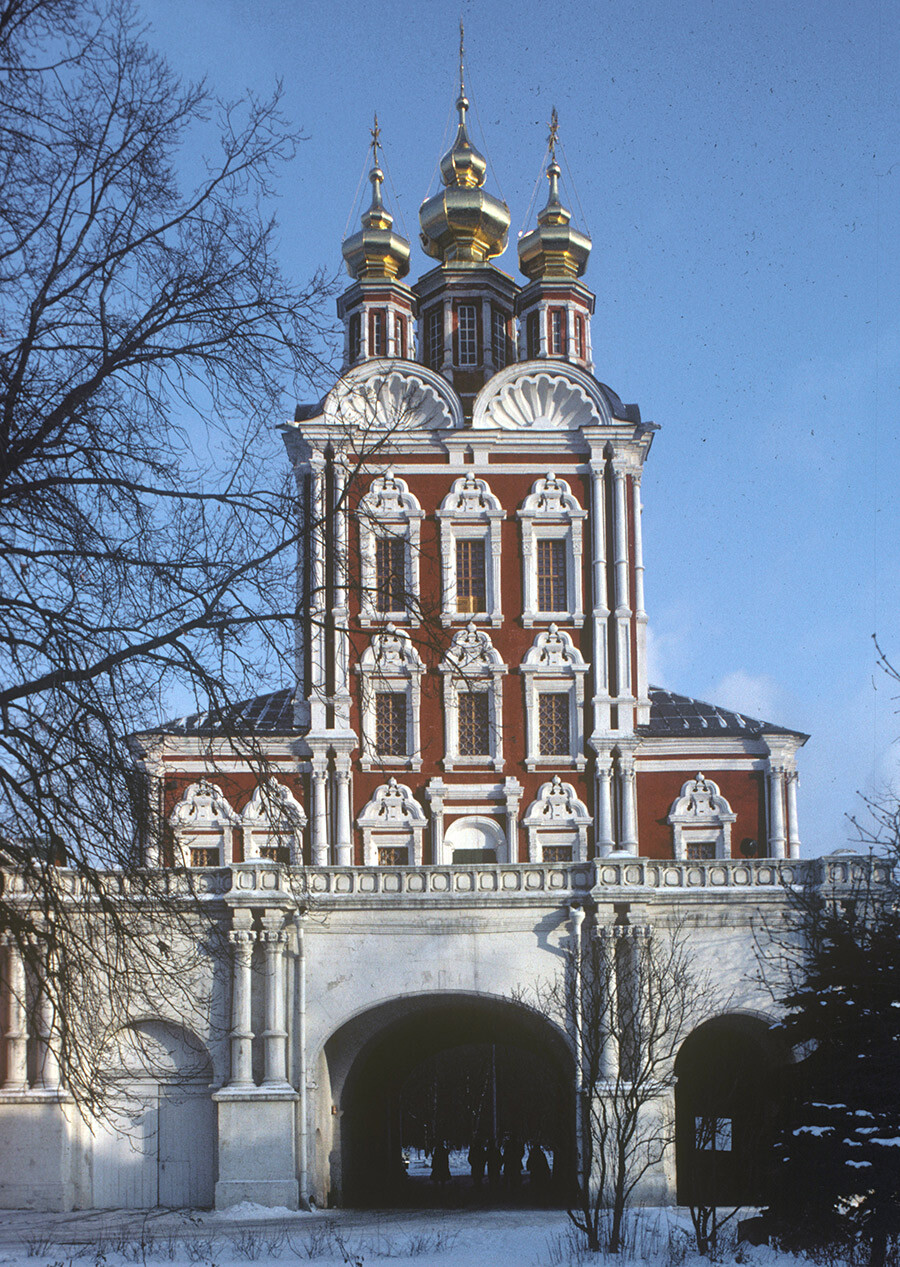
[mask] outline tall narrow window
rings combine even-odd
[[[540,756],[570,756],[570,744],[569,695],[555,692],[539,694],[538,724],[539,728],[538,743]]]
[[[567,588],[567,543],[565,539],[537,539],[537,587],[538,607],[540,611],[557,613],[568,611]]]
[[[443,311],[440,306],[430,310],[426,315],[424,325],[424,358],[426,365],[433,369],[439,369],[443,363]]]
[[[407,756],[407,692],[379,692],[376,696],[375,735],[377,753],[382,756]]]
[[[407,606],[405,581],[406,541],[402,538],[395,536],[376,537],[375,564],[375,607],[378,612],[403,612]]]
[[[386,314],[384,309],[373,309],[370,314],[370,326],[369,355],[373,357],[380,357],[386,355]]]
[[[484,691],[469,691],[458,694],[459,752],[461,756],[486,756],[490,754],[490,714],[488,693]]]
[[[349,322],[349,362],[352,364],[359,360],[361,353],[361,317],[358,312],[351,315]]]
[[[492,311],[492,358],[495,369],[499,370],[505,367],[507,363],[507,324],[505,314],[501,311],[495,308]]]
[[[582,360],[587,360],[585,330],[585,319],[581,314],[576,314],[574,319],[575,335],[575,350],[576,358]]]
[[[458,334],[458,364],[462,367],[474,366],[478,364],[477,315],[475,304],[459,304],[457,310]]]
[[[395,315],[394,320],[394,355],[399,358],[406,359],[407,355],[406,330],[406,321],[404,317],[400,315]]]
[[[464,539],[456,542],[456,580],[457,612],[471,614],[485,612],[486,606],[485,540],[481,539]]]
[[[539,357],[540,351],[540,315],[538,311],[533,311],[528,314],[526,325],[526,335],[527,355],[528,359],[535,359]]]
[[[566,314],[563,308],[554,308],[549,310],[549,350],[552,355],[566,355]]]

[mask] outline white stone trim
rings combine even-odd
[[[673,850],[675,859],[687,860],[687,845],[702,844],[714,844],[716,859],[731,858],[731,826],[737,819],[726,799],[722,797],[718,785],[698,771],[695,778],[684,783],[679,796],[672,805],[667,820],[673,829]]]
[[[501,782],[481,784],[449,784],[440,779],[433,778],[428,782],[425,793],[431,808],[433,865],[447,865],[450,861],[444,846],[444,819],[447,803],[460,802],[459,812],[468,815],[491,815],[495,808],[504,810],[506,821],[507,859],[511,861],[518,858],[518,811],[523,791],[522,785],[514,777],[508,777]],[[490,802],[501,802],[496,807]]]
[[[271,777],[256,788],[241,817],[244,834],[244,859],[262,858],[262,848],[287,847],[291,865],[302,865],[302,833],[307,824],[307,815],[288,787]]]
[[[421,678],[426,668],[408,633],[390,624],[382,632],[374,634],[369,645],[364,651],[355,670],[360,676],[360,710],[362,737],[361,763],[363,770],[393,766],[416,771],[421,768]],[[383,692],[405,693],[407,701],[407,754],[402,756],[383,755],[378,752],[376,742],[376,695]]]
[[[536,481],[517,512],[522,534],[523,598],[523,625],[530,628],[538,621],[556,621],[580,625],[584,618],[582,571],[582,522],[588,514],[574,496],[567,481],[548,471],[546,476]],[[567,608],[561,611],[542,611],[538,606],[537,561],[537,540],[560,539],[566,542],[566,570]]]
[[[471,621],[465,629],[457,631],[439,669],[443,677],[445,746],[444,769],[450,771],[459,766],[488,766],[498,771],[503,768],[502,717],[502,678],[508,671],[486,630],[480,630]],[[458,731],[458,697],[461,692],[485,691],[488,695],[489,753],[475,756],[463,755],[459,752]]]
[[[562,360],[540,360],[518,362],[492,376],[478,394],[473,407],[472,430],[494,428],[519,431],[570,431],[595,426],[612,426],[613,420],[608,403],[595,379],[581,368]]]
[[[461,402],[447,382],[441,376],[424,365],[380,358],[359,363],[345,372],[325,398],[322,417],[332,434],[358,440],[359,436],[370,437],[373,433],[399,435],[418,430],[450,430],[464,426]]]
[[[589,668],[568,633],[551,624],[549,628],[537,635],[519,670],[524,678],[526,725],[526,768],[530,771],[543,767],[584,769],[586,764],[584,726],[584,680]],[[539,695],[553,692],[567,695],[569,699],[570,746],[568,756],[542,755],[539,748]]]
[[[203,779],[190,785],[170,815],[169,822],[174,832],[176,849],[176,865],[191,867],[191,848],[213,848],[219,851],[219,865],[230,865],[233,861],[233,831],[241,821],[218,785]]]
[[[408,849],[409,864],[421,867],[423,856],[423,834],[427,821],[425,813],[407,785],[397,783],[395,777],[380,785],[357,819],[363,838],[364,866],[378,866],[378,848],[399,847]]]
[[[454,481],[436,514],[440,527],[442,578],[442,606],[441,621],[444,626],[474,621],[498,627],[503,623],[501,600],[501,522],[507,515],[485,480],[468,473]],[[486,613],[462,613],[457,611],[456,544],[459,539],[482,539],[485,543]]]
[[[588,832],[592,819],[587,807],[579,800],[572,784],[562,782],[556,774],[551,781],[540,786],[536,800],[529,807],[522,822],[527,832],[529,862],[542,862],[544,848],[551,845],[571,846],[573,863],[586,861],[588,856]]]
[[[361,576],[360,624],[365,627],[386,621],[419,623],[421,618],[420,574],[420,527],[424,514],[418,501],[404,480],[389,469],[384,474],[373,479],[356,512],[359,525]],[[387,612],[376,609],[376,540],[388,537],[401,540],[404,546],[405,574],[404,586],[407,602],[403,609]]]

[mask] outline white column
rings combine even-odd
[[[785,771],[783,765],[770,765],[769,779],[769,838],[770,853],[773,858],[781,859],[786,856],[785,818],[784,807],[784,791]]]
[[[325,685],[326,681],[325,654],[325,538],[325,487],[324,460],[317,454],[312,469],[312,501],[311,548],[307,562],[311,571],[311,586],[309,620],[311,675],[311,717],[313,730],[323,730],[326,725]]]
[[[249,911],[235,911],[234,919],[237,926],[229,931],[229,940],[233,946],[232,989],[232,1020],[231,1039],[232,1061],[230,1086],[237,1088],[253,1087],[252,1064],[252,1040],[253,1036],[251,1016],[252,952],[256,934],[248,925],[252,917]]]
[[[482,329],[482,363],[487,377],[493,374],[497,368],[494,364],[493,353],[493,334],[492,311],[490,300],[483,299],[481,305]]]
[[[518,810],[522,789],[515,779],[506,779],[504,787],[506,806],[506,829],[508,849],[508,861],[513,864],[518,863]]]
[[[262,919],[262,939],[265,952],[265,1028],[263,1032],[264,1048],[264,1085],[283,1087],[287,1085],[285,1002],[284,955],[286,936],[283,926],[284,913],[277,909],[267,909]]]
[[[638,703],[636,724],[647,724],[649,720],[649,691],[647,673],[647,615],[644,596],[644,569],[642,539],[641,472],[637,470],[632,475],[632,504],[634,528],[634,589],[636,636],[636,663],[634,667],[635,693]]]
[[[453,321],[452,302],[448,298],[442,302],[443,314],[443,327],[444,349],[443,363],[441,369],[446,377],[453,364]]]
[[[619,1074],[618,995],[618,928],[614,926],[604,926],[597,929],[595,934],[601,941],[602,960],[605,971],[603,980],[594,984],[594,988],[605,990],[604,1010],[605,1024],[601,1024],[601,1032],[596,1041],[603,1043],[600,1055],[600,1081],[609,1085],[615,1084]]]
[[[583,907],[569,907],[570,939],[573,978],[572,1001],[572,1037],[575,1049],[575,1107],[576,1163],[579,1180],[583,1179],[584,1155],[584,1109],[583,1002],[583,977],[584,963],[582,941],[582,930],[585,914]]]
[[[55,1003],[45,985],[39,993],[37,1015],[38,1037],[39,1041],[37,1057],[37,1076],[34,1087],[45,1090],[56,1091],[60,1086],[60,1071],[58,1057],[55,1047],[54,1038]]]
[[[628,697],[631,693],[630,619],[632,614],[629,605],[628,556],[626,494],[626,471],[623,465],[616,463],[613,467],[614,489],[614,547],[615,553],[616,629],[617,698]],[[622,717],[618,722],[622,729]]]
[[[620,754],[619,762],[621,809],[621,837],[618,849],[631,853],[637,853],[638,846],[635,785],[635,772],[633,756],[629,753]]]
[[[313,797],[312,820],[312,865],[317,866],[327,866],[329,862],[329,847],[327,825],[326,792],[327,766],[327,757],[318,754],[312,760],[312,783]]]
[[[798,824],[797,791],[799,778],[797,771],[793,770],[787,774],[787,819],[788,841],[788,856],[793,859],[800,857],[800,841]]]
[[[300,910],[296,914],[298,993],[298,1021],[296,1038],[299,1070],[299,1113],[298,1164],[299,1194],[301,1203],[305,1203],[309,1196],[308,1167],[308,1081],[306,1043],[307,1011],[307,990],[305,933],[306,911]]]
[[[606,856],[615,846],[613,831],[612,786],[613,771],[611,755],[607,752],[598,752],[596,769],[597,783],[596,838],[596,856]]]
[[[4,1091],[24,1092],[28,1089],[27,1074],[27,1045],[28,1037],[27,1020],[25,964],[20,948],[13,937],[7,933],[4,941],[7,963],[7,982],[9,990],[9,1026],[5,1035],[7,1062],[7,1075],[3,1087]]]
[[[608,732],[610,725],[609,691],[608,620],[605,529],[605,482],[603,465],[595,461],[592,465],[592,508],[591,517],[592,539],[592,566],[593,668],[594,684],[593,707],[593,726],[595,734]]]
[[[341,463],[335,462],[334,468],[335,494],[335,556],[333,561],[335,581],[332,613],[334,625],[335,657],[334,697],[335,715],[335,725],[340,728],[349,728],[350,698],[348,681],[349,669],[349,615],[347,594],[349,565],[347,487],[349,475]]]
[[[425,793],[430,805],[432,821],[432,865],[439,865],[443,863],[443,838],[444,816],[443,785],[436,789],[427,787]]]
[[[352,866],[352,829],[350,803],[350,762],[348,757],[340,756],[336,758],[336,862],[338,866]]]

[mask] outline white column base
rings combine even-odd
[[[292,1090],[260,1089],[243,1097],[227,1089],[214,1095],[218,1108],[219,1148],[219,1177],[215,1191],[215,1209],[224,1209],[245,1201],[269,1207],[299,1208],[299,1189],[296,1152],[296,1103],[300,1096]]]

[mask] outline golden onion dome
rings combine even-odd
[[[557,113],[553,110],[550,135],[550,162],[546,171],[550,186],[548,202],[538,216],[538,228],[522,236],[518,242],[519,268],[529,279],[546,278],[576,279],[584,273],[592,245],[590,238],[571,227],[571,213],[562,205],[559,194],[559,180],[561,173],[555,154],[558,126]]]
[[[342,252],[349,274],[357,280],[403,278],[409,270],[410,245],[407,240],[392,231],[393,218],[384,206],[382,192],[384,174],[378,163],[378,138],[380,133],[376,114],[372,146],[374,164],[369,176],[372,186],[371,204],[361,219],[362,229],[344,240]]]
[[[510,215],[507,205],[483,190],[487,167],[486,159],[472,144],[467,132],[466,113],[469,107],[461,75],[459,97],[456,104],[459,116],[458,130],[453,145],[441,160],[440,169],[444,189],[422,203],[419,214],[422,246],[426,253],[444,263],[467,263],[482,264],[505,251]]]

